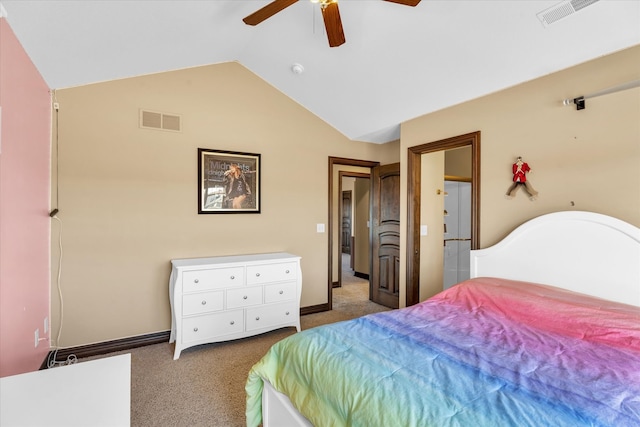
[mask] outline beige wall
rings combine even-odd
[[[407,148],[418,145],[476,131],[481,131],[481,190],[480,247],[486,247],[496,243],[515,227],[528,219],[550,212],[568,210],[585,210],[611,215],[640,227],[640,120],[640,87],[587,100],[586,110],[576,111],[575,106],[563,106],[561,100],[593,93],[640,78],[640,45],[470,102],[412,120],[402,125],[401,154],[401,218],[406,218],[407,210],[406,186],[407,179],[406,162]],[[518,155],[531,165],[530,181],[540,194],[538,200],[530,201],[521,190],[514,199],[507,200],[504,195],[512,180],[511,166]],[[406,257],[406,230],[403,226],[401,240],[401,260]],[[406,271],[401,269],[401,284],[406,281]],[[405,300],[402,290],[401,303]]]
[[[55,94],[59,103],[59,217],[62,221],[63,255],[61,285],[64,302],[64,322],[60,346],[76,346],[167,330],[171,327],[168,285],[171,259],[180,258],[279,251],[286,251],[302,256],[303,282],[302,307],[327,303],[328,233],[316,233],[316,223],[328,223],[328,156],[392,163],[399,160],[399,143],[380,145],[350,141],[305,109],[237,63],[226,63],[60,90]],[[197,151],[198,147],[262,154],[262,214],[197,215]],[[138,116],[140,108],[182,115],[184,128],[180,133],[138,128]],[[57,333],[60,322],[58,289],[54,286],[52,293],[52,332]],[[52,240],[54,285],[59,254],[55,231]],[[55,174],[52,197],[56,198]]]
[[[458,178],[465,178],[470,179],[472,175],[472,153],[471,146],[468,146],[460,148],[445,150],[445,175]]]

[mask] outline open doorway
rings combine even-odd
[[[456,284],[470,277],[471,224],[471,179],[465,175],[450,175],[446,174],[444,178],[444,227],[443,262],[444,266],[443,277],[443,291]],[[471,161],[469,152],[469,167]],[[455,151],[465,150],[462,148]],[[444,154],[449,154],[450,150]]]
[[[372,176],[376,175],[377,167],[373,167],[371,173],[348,171],[340,171],[338,193],[341,194],[337,218],[340,224],[339,237],[339,280],[333,283],[332,294],[332,309],[340,311],[349,318],[358,317],[375,312],[385,311],[389,309],[375,300],[372,287],[372,269],[371,262],[374,251],[372,245],[372,233],[370,227],[372,215],[371,208],[374,204],[371,199],[372,183]]]
[[[370,239],[368,226],[370,213],[369,199],[370,187],[370,172],[339,171],[339,185],[338,192],[341,196],[339,204],[338,216],[339,220],[339,242],[337,246],[340,248],[338,280],[333,282],[332,307],[344,309],[350,305],[359,305],[370,299],[369,278],[370,264]]]
[[[328,230],[329,234],[328,293],[328,310],[332,309],[334,300],[333,295],[333,289],[342,287],[343,280],[343,263],[342,244],[343,236],[347,236],[347,232],[343,233],[341,225],[342,221],[342,214],[341,207],[342,203],[343,179],[354,178],[354,188],[359,179],[366,180],[359,183],[361,185],[367,182],[373,167],[380,163],[353,159],[329,157],[329,213]],[[355,239],[351,251],[355,253],[354,264],[355,270],[368,275],[368,271],[362,271],[362,267],[358,267],[357,259],[362,256],[368,256],[368,247],[362,249],[360,239]],[[355,217],[355,228],[363,225],[363,221]],[[359,201],[352,199],[353,204],[357,205]],[[362,231],[355,230],[355,234],[362,234]],[[353,215],[361,215],[361,209]],[[348,259],[349,267],[351,264],[351,255]],[[355,276],[349,276],[358,279],[365,279]],[[367,227],[366,219],[363,226]],[[359,197],[354,193],[355,198]]]
[[[470,224],[469,249],[477,249],[479,244],[480,162],[480,131],[409,148],[407,173],[408,183],[407,196],[408,204],[406,301],[407,306],[413,305],[431,295],[421,295],[421,289],[426,287],[431,294],[443,288],[444,263],[442,250],[444,239],[444,224],[443,217],[445,210],[443,198],[446,192],[444,188],[444,155],[446,151],[469,147],[471,153],[470,176],[467,180],[470,184]],[[421,246],[427,241],[422,237],[427,234],[434,236],[432,243],[434,248],[438,247],[438,258],[426,256],[427,249]],[[431,223],[435,227],[424,226],[425,214],[423,210],[423,204],[433,210]],[[420,261],[424,249],[426,261],[434,261],[429,265]],[[424,173],[423,169],[436,172],[432,176]],[[425,284],[429,280],[433,280],[433,284]],[[436,233],[427,232],[429,228]]]
[[[472,155],[470,146],[466,146],[421,154],[420,229],[420,301],[428,298],[469,277],[469,272],[471,233],[471,191]]]
[[[340,179],[340,191],[342,196],[339,208],[340,226],[341,267],[338,283],[334,283],[334,288],[342,286],[344,281],[354,277],[368,281],[370,269],[370,237],[369,233],[370,201],[370,173],[344,172],[340,171],[339,175]]]
[[[370,175],[366,173],[340,172],[340,189],[342,196],[339,212],[340,219],[340,236],[341,258],[340,274],[338,283],[334,283],[334,287],[344,287],[348,285],[358,284],[358,291],[361,299],[370,299],[369,290],[364,284],[368,284],[370,268],[370,236],[369,232],[370,202]]]

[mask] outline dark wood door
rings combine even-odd
[[[341,249],[342,253],[347,254],[351,254],[351,246],[352,224],[352,191],[342,191],[342,202],[341,209],[342,213],[341,224],[341,243],[342,247]]]
[[[370,283],[371,300],[379,304],[392,308],[399,308],[400,238],[400,163],[381,166],[372,168],[371,193],[371,231],[372,253]]]

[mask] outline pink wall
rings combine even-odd
[[[0,208],[0,377],[38,370],[49,349],[49,340],[42,341],[35,347],[34,332],[39,329],[40,337],[49,337],[44,332],[44,319],[50,317],[50,222],[49,214],[51,113],[49,89],[22,47],[5,19],[0,18]]]

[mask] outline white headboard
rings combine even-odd
[[[640,306],[640,229],[621,220],[601,214],[579,211],[568,211],[542,215],[521,225],[500,242],[489,248],[471,251],[471,277],[495,277],[546,284],[614,301]]]

